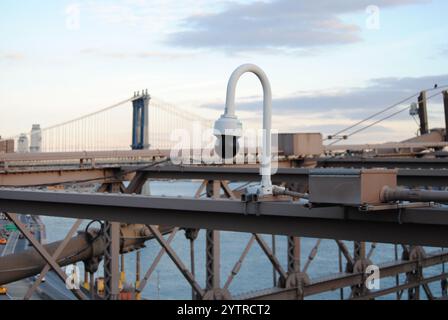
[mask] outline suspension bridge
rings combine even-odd
[[[61,268],[70,263],[84,261],[84,286],[80,289],[70,289],[77,299],[127,299],[129,291],[138,300],[163,255],[168,256],[192,290],[191,299],[302,299],[338,289],[341,299],[374,299],[378,297],[395,295],[399,300],[406,291],[408,299],[420,299],[420,289],[431,299],[446,299],[448,295],[448,275],[445,271],[448,255],[446,250],[428,250],[422,246],[447,247],[448,213],[446,208],[435,203],[448,203],[448,192],[432,188],[447,188],[448,157],[439,151],[448,144],[447,128],[430,131],[425,102],[440,94],[444,95],[445,116],[448,124],[448,92],[439,91],[427,97],[424,93],[413,95],[329,137],[333,141],[319,151],[345,149],[335,144],[410,108],[408,104],[411,99],[418,97],[420,136],[402,143],[375,145],[350,146],[349,150],[384,149],[386,153],[357,158],[348,153],[338,158],[325,156],[318,152],[309,160],[292,150],[284,165],[272,178],[278,189],[284,191],[261,200],[250,195],[245,187],[260,180],[258,166],[173,166],[162,162],[170,159],[166,152],[179,142],[171,134],[178,129],[191,136],[197,131],[212,128],[212,121],[154,98],[144,91],[125,100],[81,117],[13,137],[17,152],[0,158],[12,161],[32,161],[21,168],[0,170],[0,209],[35,249],[13,248],[14,253],[0,260],[0,285],[38,275],[24,298],[29,299],[51,268],[53,280],[46,284],[58,286],[58,277],[65,281],[68,277]],[[233,292],[231,285],[254,244],[258,245],[273,269],[251,270],[256,276],[272,276],[272,287],[243,294]],[[39,240],[43,230],[31,234],[24,215],[61,217],[77,219],[63,241],[45,245]],[[157,179],[202,181],[192,198],[153,196],[143,191],[146,184]],[[231,259],[221,254],[220,231],[250,232],[250,241],[241,243],[241,256],[235,256],[235,265],[223,284],[220,258]],[[393,244],[396,259],[376,264],[382,278],[390,278],[385,289],[373,290],[367,286],[365,267],[371,265],[377,243]],[[319,251],[323,239],[333,239],[338,257],[338,272],[316,278],[309,269]],[[124,289],[120,274],[124,269],[125,261],[122,255],[136,251],[136,278],[130,288]],[[141,261],[140,248],[151,239],[161,246],[144,276],[140,275]],[[205,231],[204,284],[198,280],[195,242],[201,229]],[[190,267],[183,260],[182,253],[170,243],[181,228],[190,245]],[[88,228],[74,236],[83,219],[104,222],[100,229]],[[56,167],[47,163],[54,160],[76,161],[78,165],[69,167]],[[283,254],[278,254],[275,235],[287,236]],[[98,268],[100,259],[104,259],[104,285],[99,286]],[[316,238],[316,244],[305,248],[301,241],[302,237]],[[116,158],[138,158],[137,163],[121,163]],[[427,189],[409,191],[395,187],[422,186]],[[65,191],[48,191],[48,186],[65,186]],[[435,267],[443,269],[429,275],[423,272]],[[105,159],[102,166],[92,165],[94,160]],[[271,245],[262,234],[273,235]],[[311,250],[303,260],[301,249]],[[34,161],[45,160],[41,169]],[[116,156],[111,164],[106,161],[112,155]],[[87,188],[84,183],[91,184],[87,192],[78,192]],[[353,252],[348,246],[349,241],[353,241]],[[409,150],[404,156],[399,149]],[[81,246],[90,249],[78,251]]]
[[[122,151],[132,149],[170,150],[177,141],[172,137],[172,133],[179,129],[188,134],[192,134],[193,130],[206,130],[212,127],[213,121],[148,95],[147,91],[142,93],[136,92],[132,97],[80,117],[44,128],[40,128],[8,138],[15,141],[16,151],[27,150],[29,145],[35,143],[39,145],[38,150],[44,153],[98,151]],[[145,108],[146,115],[142,114],[140,104]]]

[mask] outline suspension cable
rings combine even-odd
[[[343,138],[339,138],[335,141],[329,144],[328,146],[331,146],[356,134],[374,126],[397,115],[409,109],[411,107],[409,106],[408,106],[404,108],[387,116],[380,119],[353,132],[347,135]],[[427,101],[443,93],[440,91],[426,98],[425,101]],[[439,88],[444,88],[442,87],[441,87]]]
[[[375,117],[396,107],[406,102],[407,101],[419,96],[420,93],[414,93],[414,94],[403,99],[373,114],[362,120],[361,120],[354,124],[346,128],[339,131],[332,135],[330,136],[337,136],[349,130],[354,128],[367,121]],[[422,91],[429,91],[440,90],[446,88],[448,88],[448,85],[444,85],[434,88],[429,88]],[[328,140],[330,139],[326,139],[324,141]]]

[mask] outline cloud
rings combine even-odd
[[[293,111],[302,112],[336,112],[345,114],[354,119],[356,119],[368,113],[373,113],[381,108],[403,99],[425,89],[433,88],[436,83],[439,86],[448,85],[448,74],[440,75],[420,77],[392,78],[394,77],[374,79],[370,81],[366,87],[353,88],[341,91],[331,92],[303,92],[292,95],[288,97],[274,99],[273,106],[276,113],[288,113]],[[259,110],[261,102],[259,96],[258,99],[250,99],[253,101],[240,103],[238,106],[241,110],[252,111]],[[216,109],[222,108],[222,104],[210,104],[205,107]]]
[[[448,47],[441,50],[441,55],[444,56],[448,56]]]
[[[286,50],[294,50],[320,46],[352,44],[361,41],[361,30],[360,26],[345,22],[341,17],[346,14],[365,12],[366,8],[372,4],[372,0],[349,0],[345,1],[323,0],[278,0],[269,2],[258,1],[250,4],[233,4],[225,10],[218,13],[192,16],[185,20],[185,30],[170,34],[167,41],[169,44],[184,47],[219,48],[230,52],[234,51],[263,50],[267,48],[274,48]],[[422,0],[378,0],[374,2],[380,9],[390,7],[426,2]]]
[[[1,53],[0,51],[0,60],[13,61],[20,61],[25,59],[25,55],[22,54],[17,52]]]
[[[152,51],[130,52],[116,52],[106,51],[96,48],[87,48],[80,51],[81,54],[85,55],[98,56],[107,58],[118,59],[160,59],[173,60],[189,58],[197,56],[196,54],[191,52],[188,53],[184,52]]]
[[[275,128],[281,128],[281,131],[315,131],[331,134],[411,96],[423,90],[434,88],[434,84],[438,84],[439,89],[428,92],[428,97],[447,88],[441,88],[448,85],[448,74],[431,76],[398,78],[390,77],[371,80],[366,87],[351,88],[346,90],[319,92],[300,92],[287,97],[275,98],[273,102],[273,119]],[[388,140],[398,137],[403,139],[415,133],[416,125],[407,110],[367,131],[363,137],[368,140],[373,137],[381,137]],[[262,113],[262,104],[261,97],[247,97],[240,100],[237,104],[239,115],[245,122],[249,121],[253,125],[259,124]],[[438,108],[430,109],[430,123],[434,126],[436,122],[443,118],[442,109],[438,107],[441,102],[440,95],[430,101],[430,107],[436,103]],[[413,102],[417,102],[417,96],[405,102],[379,116],[375,117],[372,122],[409,106]],[[222,110],[224,103],[211,103],[201,107],[206,109]],[[369,137],[372,132],[376,134]]]
[[[111,1],[100,0],[96,1],[88,1],[82,5],[82,10],[93,17],[96,20],[106,24],[117,24],[123,26],[137,27],[142,30],[156,34],[162,34],[175,31],[177,29],[178,23],[189,16],[197,14],[203,14],[206,12],[213,12],[215,7],[221,7],[222,2],[226,2],[226,0],[216,0],[212,2],[208,0],[184,0],[180,1],[174,0],[119,0]]]

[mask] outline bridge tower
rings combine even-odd
[[[149,137],[148,116],[149,118],[149,103],[151,98],[147,90],[142,92],[142,94],[138,93],[138,92],[134,94],[135,99],[132,101],[133,105],[133,115],[132,138],[132,144],[131,146],[133,150],[138,150],[149,149],[150,146],[148,141]]]

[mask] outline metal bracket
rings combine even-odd
[[[364,212],[376,212],[381,211],[394,210],[406,208],[422,208],[435,207],[435,203],[433,202],[416,202],[414,203],[405,203],[383,204],[373,205],[369,204],[365,204],[359,207],[359,211]]]

